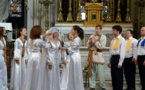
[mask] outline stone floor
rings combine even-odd
[[[112,85],[110,81],[107,81],[106,84],[106,90],[112,90]],[[136,90],[141,90],[141,87],[138,81],[136,84]],[[96,85],[96,90],[101,90],[99,86],[99,82],[97,82]],[[88,84],[85,88],[85,90],[89,90]],[[125,83],[124,84],[124,85],[123,89],[127,89],[125,88],[127,87]]]
[[[106,90],[112,90],[112,86],[110,81],[107,81],[106,84]],[[136,86],[136,90],[141,90],[141,87],[139,83],[137,82]],[[96,86],[96,90],[101,90],[99,86],[99,82],[97,80]],[[85,90],[89,90],[88,83],[85,87]],[[123,89],[126,89],[126,84],[124,82],[124,86]],[[8,85],[9,87],[9,84]]]

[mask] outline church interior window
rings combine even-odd
[[[10,0],[10,17],[21,17],[22,15],[22,0]]]

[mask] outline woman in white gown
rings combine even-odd
[[[68,81],[69,75],[69,67],[70,59],[70,55],[68,55],[67,56],[66,51],[64,51],[64,56],[63,54],[64,58],[63,56],[64,62],[65,67],[63,69],[61,79],[61,90],[67,90]],[[68,35],[68,39],[69,41],[68,42],[64,42],[64,48],[67,48],[71,46],[71,43],[73,39],[73,36],[70,32]]]
[[[7,74],[6,61],[6,42],[4,38],[5,32],[5,31],[4,27],[0,27],[0,90],[8,90],[7,85]]]
[[[60,43],[58,39],[57,41],[58,33],[58,29],[56,27],[53,27],[49,29],[52,30],[52,34],[53,35],[49,36],[49,39],[47,43],[51,45],[52,46],[48,49],[50,50],[47,50],[47,61],[46,70],[46,74],[47,74],[45,78],[46,78],[45,81],[45,86],[43,90],[60,90],[60,72],[59,67],[61,67],[61,56],[59,48],[61,44]]]
[[[14,60],[12,61],[12,65],[11,69],[12,67],[11,71],[12,69],[11,74],[11,82],[10,89],[15,90],[21,90],[22,88],[23,83],[24,81],[26,69],[26,65],[28,60],[27,47],[27,41],[25,40],[25,36],[27,36],[27,32],[25,28],[21,28],[18,33],[18,37],[20,37],[16,39],[14,46]]]
[[[42,72],[41,67],[42,69],[42,64],[41,49],[44,48],[50,48],[50,45],[45,43],[41,38],[40,40],[40,35],[42,34],[42,30],[41,26],[37,25],[35,26],[33,26],[30,32],[30,38],[28,43],[29,47],[28,45],[29,50],[28,63],[28,64],[25,76],[24,84],[23,85],[22,90],[43,90],[42,87],[42,79],[45,77],[42,77]],[[44,35],[45,36],[51,34],[51,32],[49,32]]]
[[[84,90],[83,79],[82,73],[81,58],[80,51],[79,49],[81,45],[81,41],[84,37],[84,31],[78,26],[73,26],[71,32],[74,37],[74,40],[72,42],[70,47],[68,48],[59,47],[61,48],[59,49],[65,50],[70,56],[69,72],[69,78],[67,88],[67,90]]]

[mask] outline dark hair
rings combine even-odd
[[[145,27],[145,26],[140,27],[142,28]]]
[[[131,34],[133,34],[133,31],[129,29],[125,32],[129,31]]]
[[[96,29],[98,26],[102,31],[102,26],[100,25],[96,25]]]
[[[42,33],[42,27],[40,25],[37,25],[33,26],[30,32],[30,37],[33,41],[33,39],[37,39],[41,37],[40,36]]]
[[[120,35],[122,31],[122,27],[120,25],[116,25],[112,27],[112,29],[116,29],[114,30],[119,31]]]
[[[0,27],[0,38],[4,36],[3,34],[4,30],[4,27]]]
[[[74,26],[73,27],[73,28],[76,32],[77,30],[77,33],[81,39],[82,41],[84,38],[84,33],[83,29],[76,25]]]
[[[17,34],[19,38],[21,36],[21,32],[24,31],[22,30],[26,28],[22,27],[22,29],[21,27]]]

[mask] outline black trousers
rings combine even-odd
[[[136,70],[136,66],[134,62],[132,62],[132,57],[130,58],[125,58],[123,66],[124,66],[124,73],[127,85],[127,88],[130,89],[134,89],[135,90],[135,76]]]
[[[118,65],[120,57],[119,55],[112,55],[111,60],[110,64],[111,62],[111,72],[112,82],[113,90],[123,90],[123,68],[118,68]]]
[[[143,66],[143,62],[145,61],[145,55],[141,56],[138,56],[137,62],[138,60],[138,65],[140,76],[142,88],[142,90],[145,90],[145,66]]]

